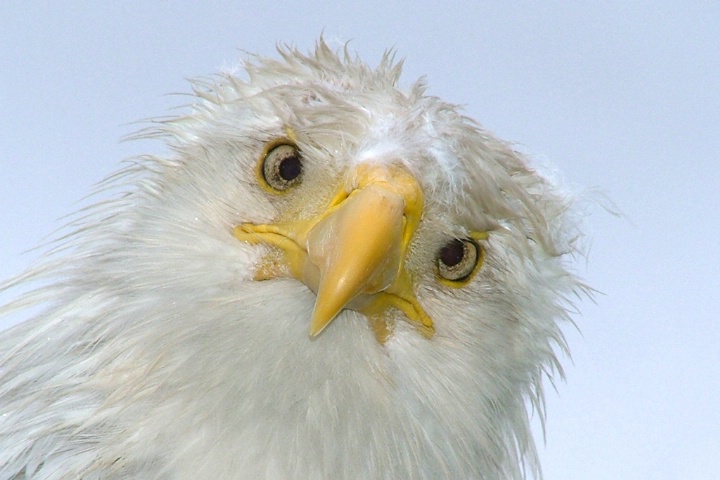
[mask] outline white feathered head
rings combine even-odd
[[[585,290],[564,264],[578,234],[566,214],[570,202],[515,150],[439,99],[426,94],[422,82],[405,89],[398,87],[401,65],[387,54],[375,70],[347,53],[335,54],[321,40],[314,53],[306,56],[291,48],[280,49],[280,60],[253,58],[241,70],[193,83],[194,98],[186,115],[157,121],[141,136],[163,138],[170,153],[139,158],[103,184],[120,192],[79,217],[44,266],[22,277],[47,283],[5,310],[33,303],[42,305],[41,312],[0,339],[0,478],[358,478],[519,478],[538,471],[526,407],[542,412],[542,377],[561,371],[553,349],[566,350],[558,322],[568,319],[568,295]]]

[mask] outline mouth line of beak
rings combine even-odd
[[[352,179],[352,185],[344,185],[325,210],[311,219],[265,224],[244,223],[234,228],[235,237],[244,242],[269,246],[273,250],[261,261],[254,280],[267,280],[279,277],[292,277],[302,282],[315,292],[317,297],[310,324],[310,336],[318,336],[343,309],[358,311],[367,317],[379,341],[383,344],[392,332],[395,315],[388,314],[388,310],[396,309],[428,339],[434,335],[433,321],[415,298],[412,280],[404,264],[409,245],[422,213],[422,191],[410,173],[399,167],[380,166],[360,169]]]

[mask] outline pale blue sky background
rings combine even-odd
[[[465,106],[468,114],[544,163],[556,166],[562,179],[573,189],[598,188],[626,214],[621,220],[594,208],[589,218],[591,240],[588,259],[579,259],[578,272],[603,294],[581,304],[582,316],[575,318],[583,334],[567,329],[575,364],[566,361],[568,382],[548,391],[547,443],[538,445],[547,479],[709,479],[720,472],[720,166],[720,3],[664,1],[630,2],[437,2],[364,1],[360,2],[161,1],[87,2],[31,2],[4,0],[0,5],[0,278],[9,277],[29,265],[36,254],[21,254],[61,224],[60,217],[75,210],[92,185],[117,168],[119,160],[134,154],[163,151],[161,145],[150,142],[118,143],[120,137],[134,131],[131,121],[165,114],[184,99],[163,94],[189,90],[184,78],[207,75],[235,63],[242,49],[272,56],[276,42],[290,42],[307,51],[322,31],[330,42],[352,40],[351,47],[373,65],[388,46],[406,58],[404,85],[427,74],[431,93]]]

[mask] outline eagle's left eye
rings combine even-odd
[[[474,241],[470,239],[456,239],[450,241],[446,244],[438,251],[437,258],[438,273],[442,279],[459,283],[469,280],[481,260],[481,247]]]
[[[271,188],[277,191],[284,191],[300,182],[303,170],[302,157],[298,148],[294,145],[282,143],[269,149],[262,159],[261,171],[264,180]]]

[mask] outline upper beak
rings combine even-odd
[[[392,165],[363,165],[357,168],[348,176],[327,208],[310,220],[284,222],[264,225],[242,224],[233,230],[238,239],[254,243],[264,243],[279,248],[282,257],[279,266],[276,261],[261,267],[258,279],[268,279],[289,273],[317,293],[317,297],[310,324],[310,335],[318,335],[345,307],[368,315],[379,340],[384,341],[389,334],[385,313],[390,308],[398,309],[427,336],[433,335],[433,323],[415,298],[410,277],[404,266],[409,244],[418,225],[423,206],[422,190],[413,176],[403,167]]]

